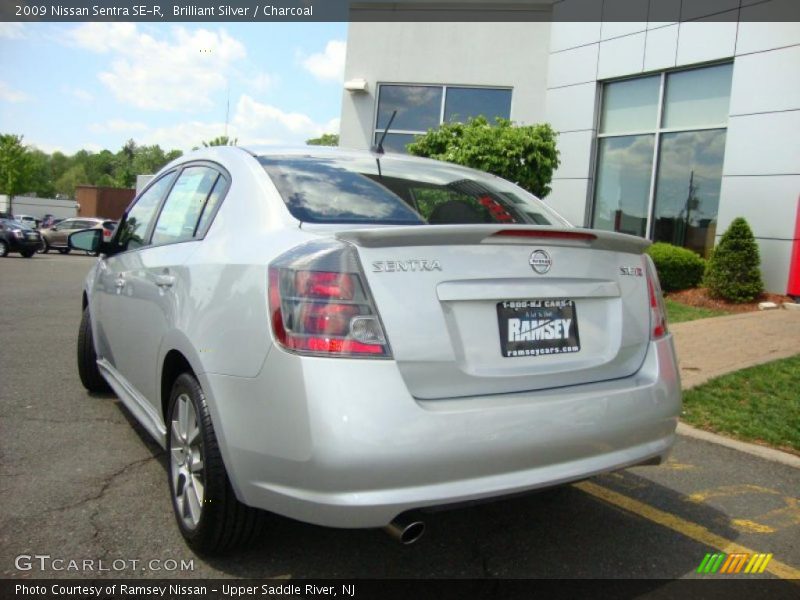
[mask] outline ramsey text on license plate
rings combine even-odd
[[[501,347],[501,352],[504,357],[518,357],[570,353],[579,352],[580,346],[575,301],[567,299],[538,299],[536,300],[521,300],[498,302],[497,309]]]

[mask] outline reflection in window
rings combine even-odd
[[[227,181],[221,174],[217,179],[215,184],[206,202],[196,229],[196,235],[200,237],[204,236],[214,215],[218,205],[227,186]]]
[[[377,116],[375,126],[375,143],[379,141],[395,109],[397,113],[384,143],[384,150],[391,152],[405,153],[406,144],[414,141],[414,137],[437,127],[444,121],[463,121],[482,115],[492,124],[498,117],[510,119],[512,89],[504,89],[468,87],[454,87],[438,85],[413,85],[381,84],[379,88]]]
[[[642,236],[646,236],[647,212],[649,197],[649,187],[652,167],[654,136],[650,135],[605,138],[600,141],[595,205],[594,224],[596,228]]]
[[[511,89],[468,88],[448,87],[446,92],[444,121],[449,122],[465,122],[468,118],[483,115],[491,125],[499,118],[508,119],[510,115],[511,101]]]
[[[661,159],[657,175],[653,239],[689,248],[702,255],[707,255],[714,244],[726,134],[726,130],[706,130],[692,132],[666,133],[662,135],[660,153]]]
[[[723,64],[608,83],[604,85],[597,160],[593,221],[595,227],[634,234],[687,247],[706,257],[713,247],[719,200],[729,106],[732,64]],[[659,107],[663,115],[658,123]],[[660,108],[658,98],[664,99]]]
[[[123,249],[130,250],[138,248],[146,243],[146,235],[155,215],[156,210],[163,196],[169,188],[175,176],[175,171],[164,176],[150,186],[138,199],[124,218],[118,238],[118,243]]]
[[[477,223],[529,224],[569,226],[539,200],[512,184],[491,176],[472,175],[443,162],[413,163],[389,156],[382,158],[379,167],[376,160],[320,157],[263,156],[259,159],[293,216],[302,222],[323,223],[360,223],[417,225],[432,224]]]
[[[663,123],[663,128],[684,128],[714,125],[725,125],[728,119],[732,72],[732,63],[719,66],[672,73],[667,76]]]
[[[611,83],[604,86],[602,104],[603,112],[601,118],[601,133],[616,133],[637,132],[653,130],[657,124],[657,116],[660,80],[659,75]]]
[[[165,202],[157,221],[152,238],[152,244],[161,244],[178,242],[192,239],[201,213],[207,198],[218,176],[217,171],[208,167],[199,166],[185,168],[181,173]]]
[[[441,108],[442,88],[430,86],[414,86],[382,85],[380,88],[377,129],[384,130],[388,123],[394,110],[397,110],[397,114],[392,124],[392,129],[420,131],[426,131],[439,125]]]
[[[415,140],[416,136],[415,134],[409,134],[387,133],[383,142],[383,149],[388,152],[405,153],[407,144],[411,143]],[[376,146],[383,136],[383,132],[376,132],[374,142]]]

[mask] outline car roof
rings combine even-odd
[[[496,178],[496,176],[486,172],[442,161],[396,153],[379,154],[372,151],[338,147],[315,146],[277,145],[253,145],[251,146],[220,146],[199,148],[183,155],[164,167],[163,171],[178,165],[195,160],[209,160],[224,163],[228,160],[241,160],[249,156],[258,159],[259,157],[276,158],[289,156],[325,159],[340,158],[368,159],[373,160],[379,158],[383,161],[390,161],[395,164],[404,163],[411,168],[415,165],[433,166],[453,172],[466,177]]]

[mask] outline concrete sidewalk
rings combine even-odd
[[[675,341],[683,388],[687,389],[703,383],[712,378],[740,369],[794,355],[800,353],[800,311],[780,309],[768,311],[745,313],[722,317],[709,318],[670,325]]]

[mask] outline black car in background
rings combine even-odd
[[[4,257],[11,252],[18,252],[24,257],[29,258],[33,256],[42,245],[42,239],[39,232],[24,225],[19,222],[12,219],[0,219],[0,257]]]

